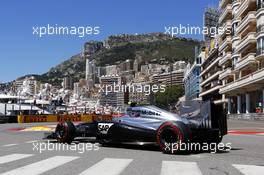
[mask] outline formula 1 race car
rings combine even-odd
[[[61,122],[57,126],[54,132],[46,136],[47,139],[55,139],[60,143],[66,143],[70,144],[75,138],[86,137],[92,137],[96,138],[96,141],[103,145],[114,143],[151,143],[158,144],[161,150],[166,153],[168,151],[165,149],[167,143],[177,143],[198,142],[217,143],[221,142],[222,138],[227,132],[227,124],[226,117],[221,106],[216,105],[209,101],[205,102],[199,101],[192,101],[190,102],[182,102],[179,108],[179,114],[172,113],[154,106],[132,106],[128,107],[125,114],[120,117],[113,117],[111,121],[95,121],[88,123],[82,123],[75,125],[70,121]]]

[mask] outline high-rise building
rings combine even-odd
[[[99,99],[100,105],[104,106],[108,105],[114,107],[124,107],[124,99],[125,91],[123,88],[122,77],[113,75],[109,75],[108,77],[107,75],[105,76],[100,77],[100,85],[103,90],[102,89],[100,93],[99,91]]]
[[[135,72],[139,71],[140,63],[139,65],[139,60],[137,59],[135,59],[133,65],[133,69]]]
[[[97,80],[98,80],[97,74],[97,70],[96,66],[94,62],[95,61],[91,59],[91,55],[92,55],[104,47],[102,42],[91,41],[84,44],[83,58],[86,60],[86,67],[85,78],[87,81],[89,88],[92,88]]]
[[[136,88],[141,87],[143,89],[145,88],[150,86],[152,84],[148,81],[143,81],[145,82],[135,82],[130,84],[130,86],[134,87],[134,90],[130,90],[129,93],[129,101],[132,102],[136,102],[138,104],[152,104],[152,103],[154,99],[154,93],[149,89],[148,88],[149,92],[145,92],[144,90],[141,91],[141,89],[139,90]]]
[[[200,80],[201,64],[203,59],[204,61],[205,57],[205,48],[202,48],[201,52],[200,53],[195,59],[194,64],[190,65],[189,63],[185,72],[183,82],[184,80],[185,95],[185,99],[187,100],[191,100],[199,98],[200,88]]]
[[[81,88],[79,82],[75,82],[77,83],[74,83],[74,87],[73,92],[76,98],[80,98],[79,97],[81,94]]]
[[[208,28],[206,29],[211,29],[211,28],[219,26],[218,25],[218,21],[220,13],[220,12],[217,8],[211,7],[207,7],[205,10],[203,19],[204,27]],[[208,32],[210,33],[205,33],[204,36],[204,40],[206,43],[210,43],[211,39],[215,36],[212,36],[212,33]]]
[[[72,90],[73,88],[73,81],[71,77],[64,77],[63,80],[63,89]]]
[[[232,28],[231,34],[225,32],[221,35],[219,51],[220,51],[220,63],[222,70],[219,78],[222,80],[223,84],[219,92],[224,95],[228,99],[227,108],[227,112],[235,116],[246,117],[250,117],[254,116],[253,113],[264,113],[264,48],[264,11],[263,0],[237,0],[233,1],[229,0],[222,0],[219,5],[222,10],[222,13],[219,19],[220,26],[228,26]],[[251,113],[251,115],[247,114]]]
[[[23,79],[21,79],[14,81],[12,87],[13,85],[13,90],[19,95],[27,95],[31,96],[35,95],[38,91],[38,88],[37,81],[34,76],[30,77],[27,77]],[[25,94],[20,94],[23,93]]]

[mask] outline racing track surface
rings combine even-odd
[[[237,132],[227,135],[222,142],[232,144],[232,149],[230,152],[212,153],[205,152],[201,153],[194,153],[186,155],[170,155],[162,154],[156,147],[148,146],[138,146],[124,145],[117,148],[113,147],[99,147],[99,150],[86,151],[83,153],[78,153],[78,151],[67,150],[55,151],[44,151],[41,153],[35,149],[33,143],[47,142],[40,139],[43,137],[43,132],[37,131],[21,131],[22,129],[29,128],[33,126],[48,126],[53,127],[55,123],[15,124],[0,124],[0,173],[7,174],[49,174],[94,174],[99,175],[104,174],[108,175],[117,174],[129,175],[142,174],[150,175],[161,174],[176,174],[207,175],[212,174],[223,175],[230,174],[234,175],[243,174],[247,175],[256,174],[262,174],[264,171],[264,135],[256,133],[264,132],[264,123],[258,122],[236,121],[229,121],[229,130]],[[250,134],[246,134],[241,131],[250,131]],[[92,144],[88,142],[84,141],[79,143]]]

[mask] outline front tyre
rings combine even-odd
[[[66,121],[64,122],[58,123],[55,130],[56,137],[58,142],[61,143],[66,143],[70,144],[74,139],[75,135],[75,129],[76,131],[74,124],[70,121]]]

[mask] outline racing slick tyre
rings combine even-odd
[[[75,135],[75,128],[74,124],[70,121],[66,121],[64,122],[58,123],[55,130],[56,137],[58,142],[61,143],[66,143],[70,144],[74,139]]]
[[[212,143],[217,144],[217,145],[222,141],[223,137],[222,133],[220,131],[216,134],[214,134],[212,138],[207,141],[207,143],[211,144]]]
[[[188,127],[183,123],[181,122],[165,122],[158,128],[156,136],[157,142],[160,148],[163,153],[172,154],[178,153],[181,151],[183,152],[187,150],[180,150],[180,147],[182,143],[187,144],[185,143],[189,143],[191,138],[191,134]]]

